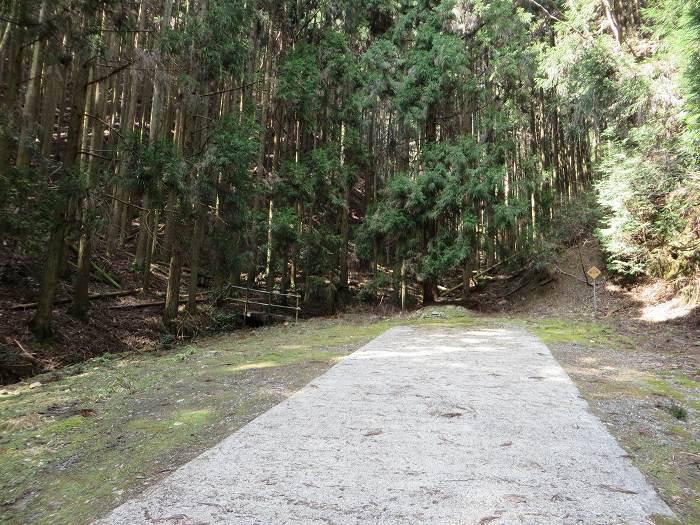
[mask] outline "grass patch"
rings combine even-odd
[[[613,329],[601,323],[593,322],[556,319],[546,319],[527,318],[510,321],[536,334],[546,345],[565,344],[579,344],[588,346],[613,348],[623,350],[629,350],[634,348],[634,344],[631,339],[618,333]]]
[[[174,357],[175,361],[182,362],[186,361],[192,356],[196,355],[197,351],[196,347],[192,346],[186,346],[182,352],[177,353]]]
[[[688,408],[695,412],[700,412],[700,383],[679,374],[662,374],[654,375],[648,374],[644,381],[644,386],[647,392],[654,396],[663,397],[672,400],[679,409],[674,416],[678,419],[687,420],[689,416]]]
[[[654,395],[682,401],[686,400],[686,395],[682,392],[673,386],[672,382],[661,377],[650,375],[643,380],[649,392]]]

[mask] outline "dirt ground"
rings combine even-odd
[[[57,302],[53,315],[53,338],[39,343],[30,334],[28,326],[35,312],[33,308],[16,308],[37,302],[42,271],[40,259],[14,254],[7,246],[0,246],[0,385],[13,383],[39,373],[53,371],[103,355],[113,355],[165,347],[174,342],[200,335],[225,332],[240,326],[242,309],[233,303],[215,307],[209,302],[200,303],[197,315],[181,314],[177,335],[173,336],[164,329],[161,322],[162,306],[157,304],[147,307],[143,304],[163,302],[167,286],[167,270],[161,262],[152,263],[148,290],[144,291],[140,279],[131,267],[133,256],[124,250],[119,250],[109,258],[102,255],[95,255],[95,263],[115,281],[118,287],[94,272],[90,284],[90,295],[106,295],[125,292],[129,295],[92,300],[87,322],[80,321],[69,313],[73,282],[70,276],[60,279],[56,293]],[[183,271],[182,294],[188,290],[189,272]],[[101,254],[106,250],[101,239],[97,252]],[[209,279],[203,275],[200,285],[209,284]],[[200,294],[207,291],[206,286],[200,286]],[[68,264],[74,264],[74,257],[69,259]]]
[[[131,296],[106,300],[92,301],[89,322],[83,323],[68,313],[68,304],[59,304],[54,311],[54,335],[51,341],[37,343],[29,333],[28,325],[34,314],[32,308],[13,310],[14,306],[36,302],[38,298],[39,283],[41,279],[42,265],[39,259],[13,254],[8,247],[0,246],[0,376],[1,384],[11,383],[34,373],[53,370],[107,353],[116,354],[157,344],[162,337],[158,309],[115,309],[111,307],[161,298],[165,288],[165,278],[154,268],[150,291]],[[95,262],[119,284],[119,288],[108,284],[94,275],[90,287],[90,294],[101,294],[138,289],[141,285],[130,266],[130,258],[126,252],[120,252],[110,259],[98,256]],[[72,283],[69,277],[60,280],[56,293],[57,301],[71,299]]]

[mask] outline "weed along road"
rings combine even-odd
[[[471,329],[448,327],[400,327],[389,330],[281,404],[261,416],[136,499],[121,506],[97,525],[180,524],[417,524],[574,524],[629,525],[651,524],[654,516],[670,515],[670,511],[589,408],[568,376],[537,337],[518,329]]]

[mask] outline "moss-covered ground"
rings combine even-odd
[[[697,422],[699,404],[697,378],[650,365],[646,359],[639,360],[636,342],[601,323],[549,319],[473,317],[456,308],[441,308],[406,317],[385,319],[358,315],[240,332],[166,350],[93,360],[53,375],[33,378],[42,385],[31,389],[29,382],[0,390],[0,524],[86,524],[158,480],[287,397],[353,351],[391,327],[404,324],[435,324],[454,326],[516,324],[535,333],[547,343],[578,384],[587,399],[685,524],[700,524],[699,437]]]

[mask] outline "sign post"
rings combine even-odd
[[[597,317],[597,280],[602,274],[601,270],[594,266],[588,270],[587,275],[592,279],[593,283],[593,300],[594,314],[594,318]]]

